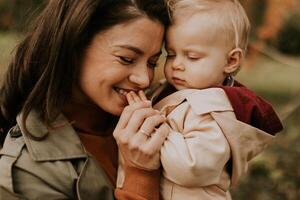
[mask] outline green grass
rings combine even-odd
[[[248,175],[244,177],[239,186],[233,192],[233,199],[240,200],[296,200],[300,199],[300,175],[299,171],[300,161],[300,107],[300,81],[299,77],[300,73],[300,59],[295,57],[287,57],[271,50],[273,56],[259,55],[253,62],[251,66],[243,68],[238,75],[237,79],[268,100],[273,104],[275,109],[282,118],[283,122],[284,130],[278,134],[273,144],[265,151],[251,162],[249,169]]]
[[[291,96],[295,95],[300,92],[300,81],[299,77],[300,73],[300,60],[297,66],[288,66],[273,60],[264,56],[259,57],[253,66],[246,68],[242,69],[238,75],[237,78],[250,87],[255,90],[261,93],[269,93],[278,94],[284,96]]]
[[[11,58],[12,54],[13,51],[17,43],[20,39],[20,34],[8,32],[0,32],[0,71],[0,76],[3,74]]]

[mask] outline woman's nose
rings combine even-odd
[[[151,74],[148,70],[148,69],[147,65],[146,67],[137,66],[135,69],[131,69],[133,70],[129,77],[129,81],[133,83],[138,86],[138,87],[142,89],[145,88],[149,87],[151,80]]]

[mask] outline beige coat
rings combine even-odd
[[[171,131],[161,150],[161,160],[163,168],[163,177],[161,183],[161,192],[163,199],[168,200],[226,200],[231,199],[230,195],[228,191],[231,185],[236,185],[240,177],[247,172],[248,162],[268,145],[274,136],[240,121],[236,120],[232,107],[224,91],[219,88],[211,88],[209,89],[198,90],[192,89],[182,90],[172,94],[159,102],[153,107],[166,114],[168,123]],[[230,159],[232,162],[232,170],[231,175],[226,169]]]
[[[46,139],[41,141],[34,141],[24,134],[24,129],[20,122],[20,117],[17,118],[18,125],[11,129],[0,152],[0,200],[20,199],[39,200],[45,199],[50,200],[74,199],[85,200],[110,200],[114,199],[113,194],[114,189],[104,171],[88,153],[84,149],[76,133],[66,119],[61,114],[54,123],[58,127],[54,129],[50,129],[45,126],[33,110],[29,116],[26,122],[28,130],[35,136],[42,136],[49,132],[51,132]]]

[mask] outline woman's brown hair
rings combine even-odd
[[[24,124],[27,117],[32,109],[37,110],[45,123],[49,125],[57,116],[61,111],[65,102],[71,97],[72,86],[74,85],[80,66],[80,60],[84,51],[96,34],[115,25],[144,16],[160,23],[165,26],[169,24],[168,10],[165,4],[164,0],[49,0],[37,18],[31,31],[26,35],[24,39],[17,48],[14,57],[10,63],[2,85],[0,89],[0,144],[2,144],[7,132],[12,126],[16,124],[16,116],[22,111],[22,123]]]

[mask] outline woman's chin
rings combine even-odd
[[[115,101],[111,100],[110,103],[107,108],[106,111],[111,114],[116,116],[120,116],[123,110],[127,105],[127,100],[126,102],[118,100],[119,101]]]
[[[121,115],[123,110],[125,107],[126,106],[121,106],[123,107],[119,106],[117,107],[116,107],[110,111],[110,114],[117,116],[120,116]]]

